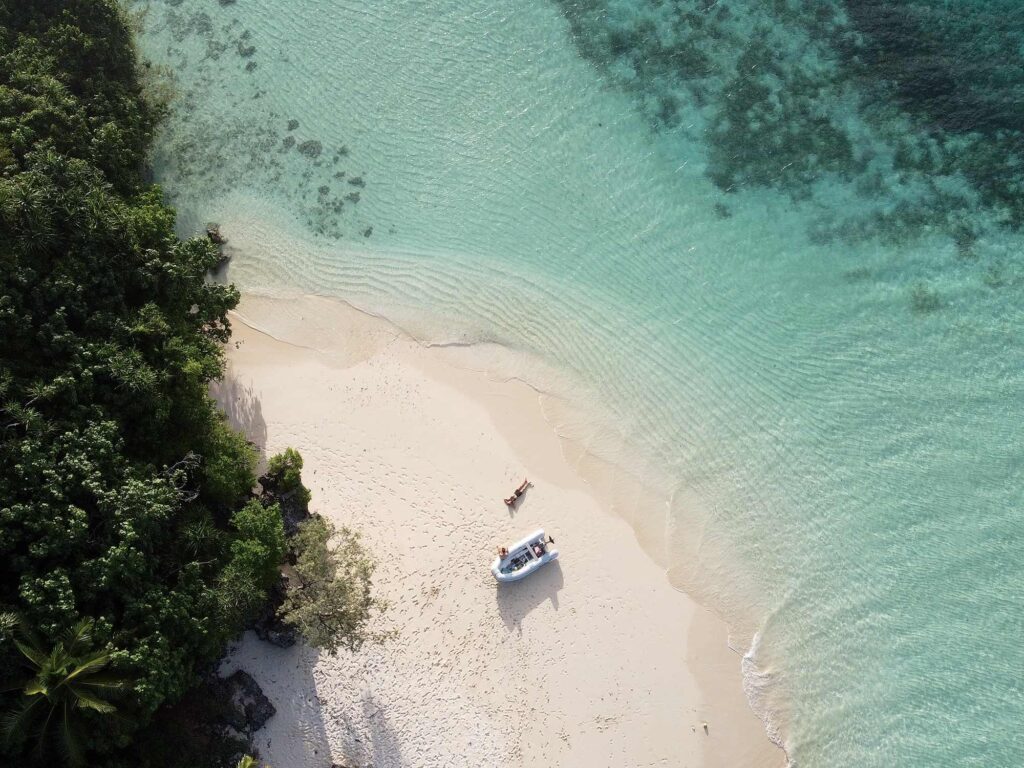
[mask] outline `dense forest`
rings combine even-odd
[[[0,0],[0,543],[0,706],[4,713],[0,755],[6,765],[182,765],[180,730],[172,735],[177,762],[160,753],[160,728],[181,728],[171,707],[199,683],[233,638],[266,604],[288,546],[279,506],[268,493],[255,497],[257,453],[228,423],[208,395],[209,383],[223,374],[223,346],[230,334],[228,315],[239,299],[236,289],[207,279],[221,256],[209,238],[181,240],[174,234],[175,215],[143,174],[150,145],[165,106],[146,98],[127,17],[115,0]],[[349,638],[320,638],[321,646],[359,645],[363,620],[372,606],[368,565],[359,585],[348,584],[339,604]],[[339,599],[328,542],[335,531],[321,521],[305,535],[327,566],[320,592]],[[269,484],[300,489],[299,502],[309,501],[298,475],[302,459],[291,453],[272,464]],[[298,621],[305,606],[292,597]]]

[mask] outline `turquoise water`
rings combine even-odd
[[[717,607],[753,639],[744,667],[751,701],[798,766],[1024,766],[1024,598],[1024,456],[1019,431],[1024,402],[1023,138],[1024,11],[1017,3],[823,2],[696,2],[527,0],[510,8],[480,0],[368,3],[340,0],[243,0],[223,6],[206,0],[143,2],[143,47],[158,82],[173,83],[176,110],[158,145],[156,173],[180,209],[183,230],[215,218],[235,240],[263,244],[237,254],[230,276],[245,289],[270,293],[296,289],[334,295],[399,320],[433,343],[493,342],[538,363],[515,373],[574,402],[558,427],[596,456],[615,462],[649,485],[661,503],[626,511],[649,533],[673,580]]]

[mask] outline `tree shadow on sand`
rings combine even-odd
[[[222,379],[211,384],[210,393],[227,416],[231,424],[244,433],[249,441],[253,443],[259,451],[261,458],[264,458],[267,433],[267,427],[263,415],[260,401],[251,385],[243,385],[234,370],[229,365]]]
[[[369,732],[370,742],[368,750],[369,764],[376,768],[397,768],[403,765],[400,740],[398,735],[390,723],[383,706],[376,701],[371,693],[365,692],[362,698],[363,720],[366,728]]]
[[[497,584],[496,597],[499,612],[507,628],[522,634],[522,621],[532,610],[549,599],[554,609],[558,611],[558,592],[565,583],[560,563],[557,559],[521,581],[502,584]]]
[[[220,674],[225,676],[235,669],[244,669],[254,677],[274,706],[276,713],[268,722],[266,727],[252,735],[252,746],[264,757],[275,757],[271,764],[309,765],[315,768],[331,765],[332,755],[323,718],[323,703],[318,694],[313,672],[320,652],[299,644],[286,649],[279,648],[259,640],[253,632],[246,632],[224,663]],[[274,736],[285,742],[273,747]]]

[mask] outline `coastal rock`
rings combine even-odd
[[[257,67],[257,62],[253,61],[249,61],[244,69],[248,72],[254,71]]]
[[[287,648],[295,645],[298,639],[298,634],[295,628],[285,623],[278,618],[272,606],[268,606],[267,611],[253,624],[253,630],[259,639],[272,645],[282,648]]]
[[[348,184],[361,188],[365,186],[365,182],[361,176],[354,176],[348,180]]]
[[[283,575],[270,591],[269,598],[261,613],[253,623],[252,628],[256,635],[263,641],[282,648],[292,647],[297,641],[298,634],[295,628],[282,621],[277,615],[278,608],[283,604],[287,587],[287,580]]]
[[[308,140],[299,144],[298,147],[299,152],[308,157],[313,158],[318,157],[322,151],[322,145],[320,141],[314,140]]]
[[[229,725],[250,735],[264,726],[267,721],[276,714],[276,709],[251,676],[243,670],[238,670],[223,681],[231,706],[226,716]]]
[[[256,47],[252,45],[247,45],[241,40],[237,40],[236,48],[238,55],[244,58],[248,58],[255,54],[256,50]]]
[[[297,129],[300,123],[297,119],[290,119],[287,124],[287,131],[293,131]]]
[[[277,478],[269,473],[257,479],[262,491],[258,498],[265,507],[275,503],[279,505],[286,536],[291,537],[298,531],[299,525],[309,519],[311,515],[308,508],[308,502],[300,487],[286,492],[280,492]]]
[[[228,241],[220,232],[218,223],[208,223],[206,226],[206,234],[210,241],[218,245],[223,245]]]
[[[287,536],[293,536],[298,530],[299,525],[310,518],[310,513],[307,506],[302,500],[297,493],[291,492],[282,496],[279,500],[283,523],[285,532]]]

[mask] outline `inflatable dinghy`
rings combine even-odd
[[[522,579],[529,575],[544,565],[558,558],[559,552],[551,546],[553,539],[547,542],[544,530],[540,529],[508,547],[506,553],[497,557],[492,565],[491,571],[498,582],[510,582]]]

